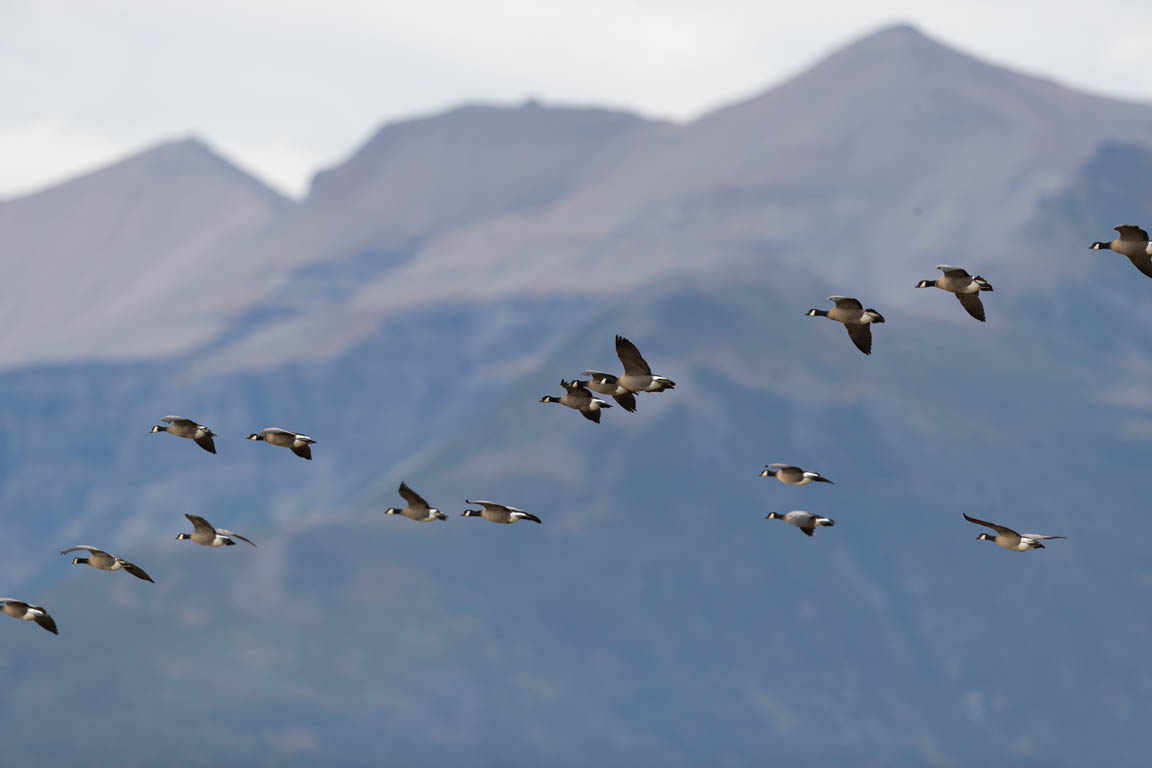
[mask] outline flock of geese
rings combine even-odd
[[[610,396],[627,412],[636,412],[636,395],[675,389],[675,382],[666,377],[655,375],[635,344],[622,336],[616,336],[615,350],[624,368],[621,375],[591,370],[582,373],[587,379],[562,380],[563,396],[545,395],[539,402],[560,404],[580,412],[586,419],[599,424],[602,411],[613,406],[592,393]],[[871,325],[885,322],[883,315],[852,297],[830,296],[835,305],[829,310],[811,309],[806,315],[825,317],[844,325],[852,342],[863,353],[870,356],[872,345]],[[918,282],[917,288],[935,287],[955,295],[967,313],[982,323],[987,318],[979,293],[994,290],[987,280],[958,267],[938,264],[942,277]],[[1110,242],[1094,242],[1092,250],[1110,250],[1124,255],[1143,273],[1152,278],[1152,244],[1146,231],[1134,225],[1115,226],[1119,236]],[[963,515],[967,521],[994,530],[996,535],[984,532],[976,538],[1016,552],[1045,548],[1043,541],[1066,537],[1032,533],[1019,533],[1009,527]],[[143,581],[155,582],[142,567],[91,545],[75,545],[60,551],[60,555],[78,551],[88,552],[88,557],[74,556],[72,563],[106,571],[124,571]],[[256,546],[250,539],[227,529],[216,528],[201,516],[184,514],[194,527],[192,533],[180,532],[175,539],[215,548],[235,545],[237,540]],[[192,440],[207,452],[215,454],[214,431],[196,421],[171,414],[150,430]],[[524,520],[541,523],[541,518],[521,509],[489,501],[465,499],[465,504],[481,507],[464,511],[462,517],[479,517],[492,523],[511,524]],[[298,457],[311,461],[311,446],[317,442],[305,434],[279,428],[267,428],[249,435],[247,439],[290,449]],[[407,502],[404,508],[387,508],[384,513],[422,522],[443,521],[448,517],[402,481],[398,493]],[[11,598],[0,598],[0,612],[13,618],[33,622],[55,635],[59,632],[55,621],[43,607]],[[759,474],[792,486],[803,486],[833,482],[818,472],[788,464],[772,463]],[[765,519],[782,520],[811,537],[817,527],[834,527],[834,519],[800,510],[784,513],[770,512]]]

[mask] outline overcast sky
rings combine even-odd
[[[159,141],[195,133],[236,162],[292,195],[302,194],[313,171],[341,159],[382,122],[450,106],[465,100],[518,101],[532,94],[544,101],[624,106],[654,116],[685,119],[778,82],[835,47],[882,25],[908,20],[935,37],[989,59],[1099,92],[1152,102],[1152,3],[1147,0],[1032,0],[892,0],[861,4],[853,0],[813,0],[788,5],[751,0],[534,0],[316,1],[248,0],[238,3],[205,0],[0,0],[0,197],[31,191]]]

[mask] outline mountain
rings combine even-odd
[[[224,318],[208,316],[227,309],[230,300],[216,292],[226,285],[227,259],[240,253],[244,243],[292,206],[288,201],[231,165],[194,138],[161,145],[117,164],[40,193],[0,204],[0,229],[5,257],[7,287],[2,318],[8,331],[0,345],[0,361],[5,367],[77,359],[142,359],[183,352],[222,330]],[[196,296],[196,312],[185,297]]]
[[[1149,635],[1148,478],[1140,460],[1152,433],[1146,280],[1121,255],[1087,250],[1116,224],[1152,221],[1152,106],[1098,98],[975,60],[902,25],[862,38],[771,90],[681,125],[586,108],[472,106],[383,128],[340,166],[318,174],[306,201],[284,202],[196,144],[169,145],[40,195],[0,204],[0,253],[18,278],[5,283],[10,333],[0,374],[0,495],[10,553],[0,566],[1,593],[41,602],[58,618],[60,637],[2,620],[0,724],[22,738],[5,756],[18,762],[73,762],[103,752],[126,764],[378,764],[471,764],[528,765],[1139,764],[1149,748],[1152,672],[1143,649]],[[610,409],[599,426],[537,399],[585,368],[617,369],[612,337],[627,335],[676,390],[640,396],[637,414]],[[839,326],[803,314],[833,292],[856,295],[885,314],[870,357],[859,355]],[[912,289],[945,261],[980,271],[994,286],[982,326],[941,292]],[[109,548],[148,569],[157,585],[73,566],[54,552],[77,542]],[[981,542],[961,513],[1069,538],[1020,555]],[[175,541],[189,512],[255,539],[259,546],[210,550]],[[543,525],[498,526],[459,517],[465,497],[514,503],[542,517]],[[450,516],[426,526],[382,515],[403,479]],[[175,411],[218,431],[216,457],[148,427]],[[272,424],[317,438],[312,463],[243,436]],[[836,484],[794,489],[756,476],[774,460],[816,467]],[[835,518],[811,539],[764,515],[796,507]],[[94,253],[117,291],[87,287]]]

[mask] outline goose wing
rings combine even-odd
[[[1032,539],[1036,540],[1053,539],[1066,539],[1066,536],[1060,536],[1046,535],[1031,533],[1024,533],[1019,535],[1023,537]]]
[[[141,568],[133,563],[125,562],[122,568],[129,573],[140,579],[155,583],[153,579]]]
[[[586,394],[590,399],[592,395],[591,391],[586,386],[587,382],[576,380],[569,381],[561,379],[561,385],[567,392],[575,394]]]
[[[594,410],[586,408],[579,411],[585,418],[598,424],[600,423],[602,409],[599,408]]]
[[[294,445],[290,446],[290,450],[296,455],[310,461],[312,460],[310,445],[308,443],[298,446]]]
[[[1121,241],[1140,241],[1147,242],[1149,239],[1148,233],[1143,229],[1137,226],[1131,225],[1120,225],[1113,228],[1119,233]]]
[[[850,324],[846,323],[844,326],[852,341],[858,349],[867,355],[871,355],[872,339],[870,325],[866,324]]]
[[[592,377],[606,384],[613,384],[617,383],[618,379],[616,375],[598,371],[584,370],[581,375]]]
[[[1004,526],[970,517],[964,512],[963,517],[970,522],[990,528],[994,530],[999,534],[1004,534],[1018,536],[1019,534],[1015,531],[1005,526]]]
[[[965,269],[948,265],[941,265],[937,265],[936,268],[944,272],[946,276],[953,277],[972,277]]]
[[[625,374],[635,376],[651,376],[651,369],[635,345],[625,337],[617,335],[615,344],[617,354],[624,367]]]
[[[542,523],[540,518],[532,514],[518,510],[517,510],[519,518],[532,521],[538,523]]]
[[[636,399],[634,394],[629,392],[624,394],[617,395],[613,395],[614,400],[625,410],[629,412],[636,412]]]
[[[216,534],[230,538],[238,539],[246,542],[255,547],[255,543],[249,539],[234,532],[224,529],[215,529]]]
[[[955,294],[959,302],[970,315],[979,321],[985,322],[985,311],[981,300],[977,293],[965,294]]]
[[[192,426],[198,426],[197,423],[187,418],[175,415],[167,415],[161,419],[162,422],[172,424],[180,423]]]
[[[210,433],[202,436],[194,438],[194,442],[206,451],[213,454],[217,453],[214,443],[213,435]]]
[[[430,506],[426,500],[403,482],[399,486],[398,494],[402,496],[410,507],[428,510]]]
[[[478,500],[466,500],[465,504],[473,504],[481,506],[491,511],[523,512],[524,510],[509,506],[488,501]]]
[[[1132,264],[1140,271],[1147,276],[1152,277],[1152,257],[1145,253],[1134,256],[1129,255],[1128,257]]]
[[[186,513],[185,512],[185,517],[193,524],[195,531],[203,531],[214,535],[216,534],[216,530],[207,520],[202,517]]]
[[[59,635],[56,623],[52,617],[48,615],[44,609],[38,606],[29,606],[40,612],[33,616],[33,619],[38,625],[55,635]]]
[[[850,309],[861,311],[864,309],[862,304],[858,299],[854,298],[834,295],[827,298],[827,300],[834,302],[837,308],[849,310]]]
[[[75,545],[59,552],[62,555],[71,552],[80,550],[107,555],[108,553],[95,547],[87,545]]]

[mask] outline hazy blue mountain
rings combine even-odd
[[[788,83],[682,126],[592,109],[471,107],[384,128],[340,166],[318,175],[307,201],[284,202],[197,145],[171,145],[38,196],[0,204],[0,255],[24,271],[4,285],[12,331],[0,379],[4,435],[0,479],[8,545],[0,593],[42,602],[58,619],[61,636],[2,620],[0,726],[22,738],[6,758],[67,765],[104,752],[124,764],[469,764],[516,765],[1142,764],[1150,747],[1152,532],[1144,507],[1152,486],[1142,461],[1152,436],[1150,283],[1120,255],[1087,250],[1119,223],[1152,223],[1152,106],[1105,100],[974,60],[902,26],[850,44]],[[599,426],[538,399],[587,367],[615,370],[614,334],[628,335],[677,389],[641,397],[636,415],[610,409]],[[857,353],[840,326],[803,315],[832,292],[856,295],[885,314],[870,358]],[[995,285],[982,326],[942,292],[912,289],[942,261],[977,269]],[[1068,539],[1022,555],[981,543],[961,512]],[[72,566],[55,552],[77,542],[110,548],[148,569],[158,584]],[[499,526],[459,517],[465,497],[498,499],[539,514],[544,525]],[[403,478],[450,516],[427,526],[382,515]],[[174,540],[196,513],[259,544],[212,551]],[[219,456],[148,428],[172,411],[215,427]],[[313,463],[243,437],[273,424],[317,438]],[[793,489],[756,475],[774,460],[813,465],[836,485]],[[811,539],[765,514],[803,508],[837,519]],[[96,247],[122,295],[157,297],[129,302],[78,279]],[[115,220],[125,200],[149,201],[151,215]],[[152,157],[184,153],[176,179]]]

